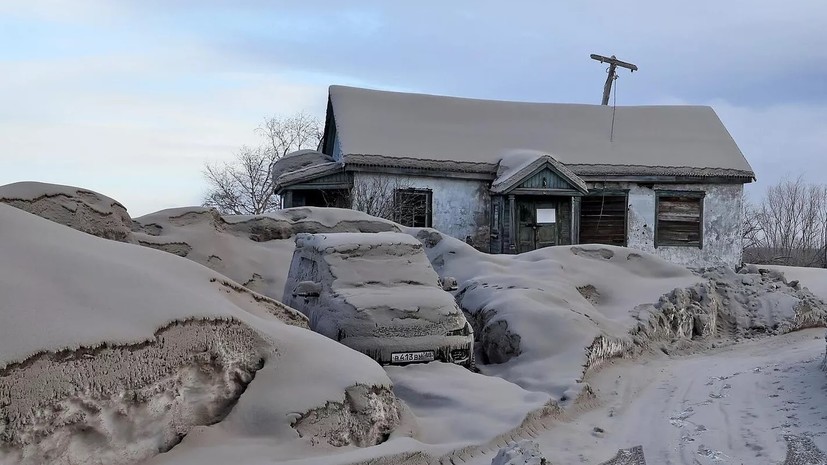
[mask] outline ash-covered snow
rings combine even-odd
[[[619,450],[616,456],[610,460],[601,464],[602,465],[646,465],[643,449],[640,445],[632,448]]]
[[[58,185],[36,182],[19,182],[0,187],[0,203],[5,203],[53,221],[93,235],[124,242],[132,242],[131,230],[132,221],[125,207],[115,200],[91,190],[69,186]]]
[[[676,341],[720,337],[731,340],[763,334],[777,334],[813,326],[824,326],[827,321],[827,305],[820,299],[794,283],[789,283],[780,275],[745,268],[740,274],[723,268],[693,271],[648,254],[626,248],[598,245],[586,245],[553,247],[513,256],[482,254],[463,242],[428,229],[407,229],[423,243],[430,260],[439,274],[456,278],[459,286],[455,297],[474,326],[481,354],[480,367],[483,373],[501,377],[529,390],[547,392],[557,399],[574,398],[582,387],[579,383],[585,371],[607,359],[636,353],[655,343],[663,345],[665,351]]]
[[[333,158],[329,155],[310,149],[301,149],[287,154],[275,163],[271,172],[272,179],[277,179],[283,174],[316,165],[333,162]]]
[[[790,278],[782,271],[747,265],[736,273],[732,270],[724,268],[705,269],[700,273],[713,287],[721,306],[718,312],[718,327],[736,338],[747,337],[763,334],[780,334],[812,327],[823,327],[827,322],[827,304],[822,296],[811,292],[798,281]]]
[[[276,299],[281,299],[295,245],[294,236],[300,233],[399,231],[394,223],[351,210],[327,208],[301,207],[258,216],[235,215],[220,215],[216,210],[202,207],[185,207],[160,211],[135,219],[137,226],[133,236],[142,245],[174,253],[206,266],[255,291]]]
[[[529,412],[540,409],[549,402],[550,398],[546,393],[527,391],[514,384],[499,378],[475,373],[457,365],[440,363],[385,367],[394,384],[394,390],[405,402],[415,416],[417,428],[414,437],[426,444],[453,444],[460,446],[471,444],[483,444],[502,433],[519,427]]]
[[[540,451],[539,446],[536,442],[529,440],[521,440],[499,450],[497,454],[491,462],[491,465],[551,465],[543,456]]]
[[[819,268],[800,267],[771,265],[747,265],[754,272],[760,269],[764,269],[771,270],[783,273],[785,278],[788,283],[798,283],[800,287],[805,288],[823,300],[827,301],[827,269]]]
[[[748,395],[759,378],[758,394],[743,396],[735,422],[760,427],[736,440],[735,454],[763,453],[741,447],[755,433],[777,458],[776,428],[820,432],[818,407],[776,424],[773,412],[822,402],[807,386],[818,386],[824,341],[809,335],[788,355],[786,342],[754,341],[749,357],[699,354],[673,360],[652,347],[671,353],[686,341],[729,341],[823,325],[827,270],[785,269],[786,277],[749,267],[738,273],[722,269],[692,271],[631,249],[589,245],[550,248],[516,256],[491,256],[432,230],[405,229],[421,243],[439,276],[457,278],[456,297],[476,327],[484,362],[481,375],[455,365],[435,363],[382,369],[365,356],[307,330],[305,316],[265,296],[281,299],[298,233],[401,231],[398,225],[349,210],[299,208],[261,216],[223,216],[210,209],[195,207],[167,210],[129,221],[107,197],[74,187],[30,184],[16,194],[23,208],[63,224],[104,237],[117,238],[100,220],[119,217],[113,229],[133,228],[127,240],[171,253],[99,239],[0,205],[0,394],[0,463],[91,463],[94,456],[107,463],[194,464],[291,462],[297,464],[438,462],[442,456],[478,465],[488,464],[503,442],[534,436],[559,416],[564,424],[538,441],[545,456],[598,463],[612,457],[618,449],[644,443],[648,454],[695,455],[702,449],[684,437],[703,439],[710,458],[727,449],[726,438],[714,429],[718,408],[728,409],[726,384]],[[353,259],[340,243],[334,257],[343,283],[362,299],[357,290],[367,282],[405,280],[406,268],[393,258],[376,269]],[[681,392],[689,392],[710,431],[694,431],[688,423],[680,428],[668,423]],[[644,352],[648,366],[629,361],[606,364],[605,370],[588,370],[609,358]],[[436,275],[408,271],[412,281],[437,285]],[[692,384],[695,373],[709,369],[712,385]],[[750,414],[768,395],[772,399],[757,421]],[[584,424],[567,423],[580,412],[593,410]],[[576,399],[562,411],[553,401]],[[635,414],[626,408],[640,395]],[[597,424],[606,432],[598,437],[591,434]],[[651,360],[652,351],[665,359]]]
[[[392,352],[434,351],[438,360],[470,363],[473,339],[470,333],[447,335],[455,331],[461,332],[468,326],[465,317],[451,294],[443,290],[420,242],[409,234],[385,232],[373,233],[299,234],[296,239],[296,247],[284,293],[284,302],[308,315],[312,329],[383,362],[390,362]],[[453,357],[454,350],[464,351],[464,357]],[[313,295],[302,292],[313,287]]]
[[[496,186],[509,180],[517,173],[545,155],[543,152],[524,150],[522,151],[511,151],[503,155],[499,162],[495,180],[492,182],[492,186]]]
[[[10,363],[19,362],[41,351],[56,351],[84,346],[93,347],[105,341],[124,344],[139,343],[153,337],[156,330],[172,322],[195,318],[226,319],[232,317],[222,286],[209,280],[224,279],[221,275],[168,254],[94,237],[54,223],[6,205],[0,205],[0,273],[0,293],[3,297],[2,323],[0,327],[0,368]]]
[[[629,249],[607,246],[580,246],[547,248],[515,256],[482,254],[463,242],[430,230],[409,230],[424,243],[428,255],[439,275],[455,277],[460,285],[455,297],[475,327],[475,335],[481,346],[483,373],[502,377],[526,389],[551,393],[557,398],[576,396],[589,355],[588,349],[599,338],[606,338],[618,347],[609,348],[620,353],[625,348],[619,341],[631,344],[629,332],[649,315],[635,315],[634,308],[643,302],[657,302],[660,296],[676,288],[688,287],[701,279],[686,268]]]
[[[693,106],[625,106],[614,108],[597,105],[509,102],[380,91],[339,86],[331,86],[330,101],[338,128],[338,141],[346,162],[354,154],[382,154],[384,163],[400,163],[407,159],[431,160],[434,165],[453,161],[496,164],[504,152],[517,148],[540,150],[554,154],[564,164],[615,165],[657,167],[681,167],[735,170],[752,175],[751,167],[712,108]],[[604,136],[616,113],[617,123],[611,140]]]
[[[0,439],[0,464],[135,463],[174,446],[177,455],[198,449],[200,436],[214,445],[256,437],[268,442],[273,451],[318,442],[318,437],[336,437],[336,444],[368,445],[382,441],[399,424],[398,409],[387,374],[369,358],[305,329],[308,322],[295,310],[252,292],[200,264],[163,252],[95,237],[6,205],[0,205],[0,296]],[[312,421],[323,413],[325,422]],[[347,411],[329,406],[348,405]]]
[[[824,373],[818,369],[823,351],[823,329],[808,329],[778,336],[758,338],[696,352],[690,351],[679,355],[649,354],[637,360],[617,360],[590,374],[587,379],[600,400],[599,405],[542,433],[535,438],[544,454],[555,464],[579,463],[613,465],[685,463],[692,464],[785,464],[826,463],[820,460],[807,460],[824,457],[818,450],[827,451],[827,424],[823,421],[826,397]],[[797,440],[790,442],[794,437],[811,439],[809,444]],[[486,465],[490,462],[469,461],[469,465]],[[640,445],[644,454],[635,454],[635,445]]]
[[[783,273],[786,280],[791,286],[803,288],[811,292],[822,300],[827,301],[827,269],[817,268],[798,267],[769,265],[750,265],[754,269],[763,268]],[[827,347],[825,347],[825,355],[820,368],[827,372]],[[827,340],[827,335],[824,339]]]

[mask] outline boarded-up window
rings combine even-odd
[[[657,194],[657,210],[655,246],[681,246],[702,247],[703,197],[703,192],[662,192]]]
[[[430,190],[412,189],[401,189],[395,191],[394,203],[395,211],[395,220],[402,225],[412,227],[432,227],[432,194]]]
[[[625,193],[619,194],[615,193],[609,194],[598,193],[581,198],[580,225],[580,244],[604,244],[622,246],[626,246],[627,197]]]

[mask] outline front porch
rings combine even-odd
[[[492,183],[491,194],[492,213],[491,218],[491,253],[522,253],[549,246],[577,244],[579,236],[580,198],[588,193],[585,182],[551,156],[543,155],[526,162],[512,170],[506,170]]]

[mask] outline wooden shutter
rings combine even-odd
[[[683,246],[702,247],[703,193],[671,193],[667,194],[658,194],[657,201],[656,235],[655,246]]]
[[[626,242],[627,198],[626,194],[599,194],[586,196],[581,199],[580,214],[580,236],[579,243],[584,244],[592,243],[625,246]]]

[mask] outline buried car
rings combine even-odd
[[[420,242],[408,234],[383,232],[379,233],[351,233],[299,234],[284,291],[283,302],[303,313],[309,318],[311,329],[365,354],[384,364],[423,362],[436,360],[473,367],[473,330],[452,295],[443,289],[441,281],[429,262]]]

